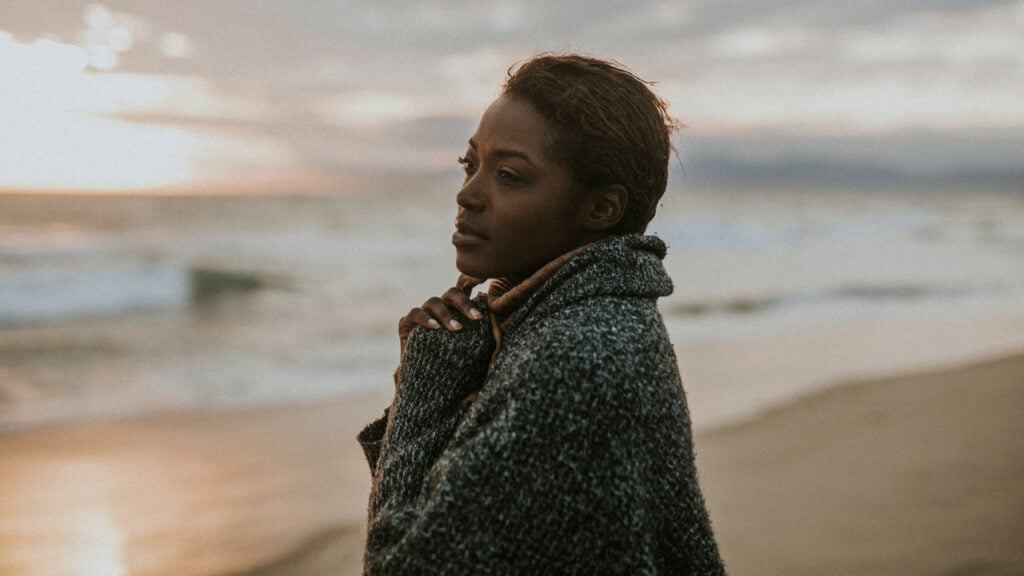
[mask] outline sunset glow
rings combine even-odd
[[[264,139],[251,138],[199,126],[208,118],[240,121],[267,113],[250,99],[221,94],[207,79],[190,75],[141,73],[120,70],[125,56],[146,41],[154,45],[156,57],[170,61],[187,59],[195,53],[193,42],[186,34],[168,31],[157,34],[142,19],[95,3],[84,10],[81,30],[73,42],[63,41],[48,33],[31,40],[18,39],[11,32],[0,30],[0,95],[0,190],[104,192],[185,189],[200,186],[216,188],[235,178],[240,164],[278,163],[288,154]]]
[[[17,42],[8,32],[0,35],[0,68],[6,71],[0,79],[0,91],[5,95],[0,104],[0,187],[31,190],[73,189],[78,190],[122,190],[171,187],[213,175],[196,167],[215,144],[215,137],[182,127],[131,122],[118,116],[172,114],[180,117],[199,116],[229,109],[207,90],[201,79],[95,71],[106,67],[112,60],[96,53],[80,46],[42,38],[31,43]]]
[[[102,77],[81,72],[51,69],[30,78],[7,77],[8,81],[21,83],[14,97],[0,104],[0,125],[5,133],[18,136],[0,139],[0,154],[5,160],[0,167],[0,181],[6,186],[21,188],[140,188],[169,185],[189,177],[188,154],[192,138],[182,130],[137,126],[102,115],[128,106],[128,101],[157,103],[162,97],[159,86],[138,78]]]
[[[749,137],[820,138],[868,136],[891,140],[892,151],[877,150],[881,159],[900,158],[903,135],[916,134],[927,143],[953,137],[968,141],[985,166],[1014,170],[1022,155],[1006,145],[1024,126],[1024,35],[1024,1],[943,7],[853,6],[820,13],[785,4],[770,19],[712,7],[696,11],[683,2],[638,3],[627,14],[612,2],[575,14],[556,2],[543,7],[514,3],[480,6],[396,4],[392,6],[296,5],[284,11],[270,5],[242,10],[218,3],[142,4],[125,0],[113,6],[98,3],[77,5],[19,0],[5,7],[0,35],[0,192],[38,191],[287,192],[342,189],[354,170],[452,170],[451,153],[498,91],[506,68],[531,54],[547,50],[591,53],[623,61],[643,77],[653,79],[691,138],[730,138],[729,150],[743,156]],[[938,166],[948,154],[924,162]],[[982,151],[978,135],[990,142]]]
[[[124,536],[119,525],[114,521],[109,510],[101,507],[90,509],[83,509],[68,518],[68,527],[73,530],[74,541],[82,543],[79,550],[69,558],[73,563],[75,576],[124,576],[127,572],[123,557]]]

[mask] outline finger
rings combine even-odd
[[[399,320],[399,331],[400,337],[407,336],[415,325],[420,325],[430,329],[437,329],[441,327],[440,323],[428,313],[420,308],[413,308],[404,316]]]
[[[486,280],[464,274],[460,274],[455,286],[459,290],[465,293],[466,295],[470,295],[472,288],[484,282]]]
[[[468,294],[457,287],[452,287],[440,297],[448,306],[457,310],[466,316],[475,320],[482,319],[482,314],[472,303]]]
[[[452,310],[446,302],[438,297],[432,297],[425,302],[420,308],[428,314],[443,326],[450,330],[458,330],[462,328],[461,323],[452,315]]]
[[[423,326],[428,329],[435,330],[441,327],[439,322],[420,308],[413,308],[404,316],[399,321],[398,332],[400,343],[400,353],[404,356],[406,345],[411,331],[417,325]]]

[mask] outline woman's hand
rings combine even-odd
[[[470,299],[470,291],[484,280],[462,274],[458,279],[455,286],[449,289],[439,297],[433,297],[424,302],[421,306],[412,309],[399,320],[398,329],[402,355],[404,355],[407,339],[414,326],[418,325],[435,330],[443,327],[450,331],[456,331],[462,329],[462,325],[454,318],[453,311],[457,311],[470,318],[476,320],[482,318],[481,312],[474,307]]]

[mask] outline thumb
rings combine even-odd
[[[455,286],[458,289],[469,295],[472,289],[486,280],[464,274],[460,274]]]

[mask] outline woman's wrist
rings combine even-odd
[[[463,398],[485,374],[494,345],[487,315],[480,320],[474,320],[463,317],[457,317],[463,327],[457,331],[432,330],[418,327],[411,332],[407,346],[396,374],[397,391],[401,394],[416,394],[428,391],[436,386],[441,386],[449,391],[453,397]]]

